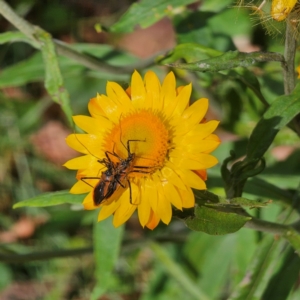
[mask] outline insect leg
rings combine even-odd
[[[127,180],[129,188],[130,200],[130,204],[132,204],[133,206],[132,199],[132,193],[131,184],[128,178]]]
[[[84,180],[89,179],[101,179],[98,177],[83,177],[79,179],[81,180],[88,185],[93,188],[95,187],[93,186],[86,181]]]

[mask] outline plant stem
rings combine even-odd
[[[69,58],[90,69],[98,71],[102,71],[107,72],[113,74],[127,74],[132,73],[135,69],[139,69],[148,67],[153,65],[155,57],[160,54],[158,53],[148,59],[136,63],[136,64],[128,66],[113,66],[92,56],[87,55],[77,51],[72,48],[67,44],[61,41],[53,39],[53,42],[59,55],[62,55]],[[0,0],[0,14],[18,29],[23,33],[31,40],[33,41],[31,45],[36,48],[41,48],[43,44],[38,39],[36,35],[41,29],[37,26],[31,24],[16,14],[12,8],[3,0]]]
[[[295,64],[296,42],[294,29],[292,27],[291,22],[286,22],[286,32],[285,47],[285,51],[284,55],[286,62],[286,66],[283,70],[284,80],[284,90],[286,95],[290,95],[293,90],[295,86],[295,70],[294,72]]]
[[[34,35],[36,30],[35,26],[32,25],[28,22],[16,14],[12,8],[4,1],[0,0],[0,14],[11,23],[18,29],[35,42],[37,42],[37,41]]]
[[[93,249],[92,247],[87,247],[85,248],[74,249],[62,250],[52,251],[38,252],[34,252],[26,254],[4,254],[0,253],[0,261],[7,263],[23,263],[36,260],[44,260],[58,258],[74,256],[78,256],[79,255],[92,253]]]
[[[290,226],[266,221],[262,220],[252,217],[252,219],[245,224],[245,227],[259,231],[277,235],[284,235],[289,231],[290,227]]]

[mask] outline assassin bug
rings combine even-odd
[[[142,140],[127,140],[127,147],[123,146],[127,149],[128,154],[127,158],[123,159],[119,155],[114,152],[105,151],[106,159],[98,160],[98,162],[104,165],[107,169],[106,171],[102,172],[101,177],[82,177],[81,180],[90,185],[90,184],[85,181],[87,179],[99,179],[99,181],[94,188],[93,197],[94,204],[98,206],[105,200],[112,196],[119,186],[124,188],[127,186],[124,183],[126,180],[128,185],[130,194],[130,202],[132,205],[132,194],[130,181],[127,176],[131,173],[136,172],[148,174],[151,172],[144,170],[150,167],[138,166],[134,166],[133,164],[135,157],[135,153],[131,153],[130,148],[130,143],[139,141],[142,142]],[[120,161],[116,162],[112,161],[109,155],[116,157]]]

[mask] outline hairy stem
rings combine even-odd
[[[293,90],[295,86],[295,70],[294,72],[295,62],[296,42],[294,30],[292,27],[291,22],[286,22],[286,33],[285,48],[285,52],[284,54],[286,62],[286,66],[283,70],[284,80],[284,90],[286,95],[290,95]]]

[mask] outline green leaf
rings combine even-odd
[[[227,75],[223,75],[225,76],[229,76],[233,79],[237,79],[241,81],[243,83],[250,89],[254,92],[257,97],[266,105],[268,105],[268,103],[264,97],[265,96],[261,93],[260,84],[257,78],[254,74],[254,73],[250,71],[246,68],[239,68],[235,70],[230,70]]]
[[[209,298],[204,294],[196,283],[191,280],[185,270],[177,263],[171,258],[169,253],[162,247],[156,243],[151,243],[151,248],[160,262],[164,267],[167,272],[177,281],[186,292],[189,296],[188,299],[208,300]]]
[[[193,0],[142,0],[142,1],[132,4],[128,11],[121,17],[121,19],[110,28],[110,31],[115,32],[129,32],[133,31],[136,25],[140,25],[143,29],[144,28],[148,27],[155,23],[164,17],[170,15],[175,8],[196,2]]]
[[[222,52],[219,51],[199,44],[193,43],[184,43],[176,46],[173,50],[169,52],[167,56],[159,60],[160,65],[161,64],[169,64],[181,59],[183,59],[187,62],[194,62],[199,60],[218,56],[222,55]]]
[[[177,68],[185,69],[193,71],[206,72],[216,72],[230,69],[240,67],[249,67],[253,65],[258,62],[273,61],[284,62],[284,59],[282,55],[278,53],[266,52],[256,52],[246,53],[235,51],[229,51],[219,56],[208,59],[198,61],[190,63],[176,63],[168,64],[169,66]]]
[[[6,68],[1,70],[0,77],[0,88],[15,86],[19,86],[24,85],[30,82],[41,81],[44,77],[44,70],[43,61],[40,53],[36,53],[28,59],[25,60]]]
[[[185,219],[186,226],[191,229],[197,231],[202,231],[208,234],[213,235],[222,235],[235,232],[239,230],[247,221],[251,220],[251,217],[242,216],[234,213],[230,213],[217,210],[203,206],[195,207],[195,217],[189,217]]]
[[[109,218],[100,222],[99,222],[94,225],[94,252],[96,268],[95,271],[95,275],[97,283],[92,293],[91,299],[97,299],[106,292],[109,288],[111,284],[113,277],[112,273],[118,259],[122,240],[124,231],[124,226],[119,227],[115,228],[112,223],[112,218]]]
[[[288,247],[288,250],[281,254],[283,257],[278,268],[277,272],[273,272],[273,275],[269,282],[267,287],[261,299],[267,299],[278,300],[287,299],[290,292],[297,283],[299,276],[300,263],[300,259],[298,255],[294,251],[291,247]]]
[[[266,181],[257,175],[256,177],[250,178],[247,182],[245,186],[244,192],[261,197],[268,198],[274,200],[278,199],[285,203],[289,205],[292,205],[292,201],[293,195],[290,191],[281,188],[277,185],[275,185]]]
[[[254,129],[250,137],[247,150],[247,160],[260,159],[264,154],[267,150],[273,141],[277,133],[293,119],[300,111],[300,84],[298,83],[291,95],[285,95],[281,96],[274,101],[258,123]]]
[[[65,89],[57,57],[55,50],[55,46],[53,42],[50,34],[46,32],[41,30],[37,35],[38,39],[43,42],[43,46],[41,48],[45,69],[45,86],[52,99],[61,106],[71,126],[73,124],[72,119],[72,110],[70,105],[69,92]]]
[[[244,277],[237,287],[234,290],[232,294],[227,300],[257,300],[262,298],[256,296],[257,294],[261,294],[265,288],[260,286],[266,279],[263,280],[264,276],[273,260],[277,258],[275,249],[280,247],[279,241],[274,240],[273,236],[268,235],[264,237],[264,238],[257,247],[255,254],[246,271]]]
[[[71,204],[78,204],[82,203],[83,199],[84,199],[85,195],[78,195],[70,194],[70,192],[65,190],[62,191],[45,193],[37,196],[33,198],[29,199],[17,203],[12,207],[14,208],[25,207],[25,206],[34,207],[43,207],[57,205],[68,203]]]
[[[0,36],[0,44],[10,43],[15,42],[25,42],[32,45],[33,47],[38,48],[41,46],[36,42],[34,40],[30,39],[24,34],[22,32],[16,31],[8,31],[10,32],[1,33]]]

